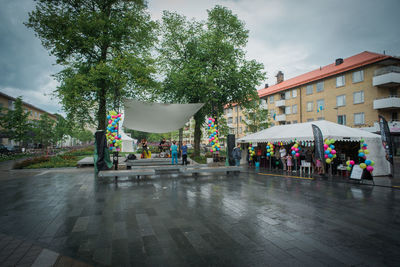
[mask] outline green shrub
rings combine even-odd
[[[40,163],[44,162],[49,161],[50,156],[39,156],[41,157],[36,157],[27,159],[23,161],[19,162],[15,164],[14,165],[14,169],[22,169],[26,168],[31,165]]]
[[[64,155],[73,156],[90,156],[94,154],[94,146],[90,146],[83,148],[79,149],[75,149],[64,153]]]
[[[208,163],[205,161],[207,161],[205,156],[196,156],[193,154],[191,154],[190,157],[191,159],[200,164],[204,164]]]
[[[0,154],[0,162],[8,161],[10,160],[14,160],[22,158],[31,156],[31,154],[25,153],[20,153],[16,154]]]

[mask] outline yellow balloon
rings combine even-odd
[[[361,169],[365,169],[366,168],[366,164],[365,163],[361,163],[360,166]]]
[[[369,154],[369,150],[367,149],[365,150],[364,151],[365,154]]]
[[[329,164],[331,163],[331,159],[329,157],[327,160],[326,158],[326,163]]]

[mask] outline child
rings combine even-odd
[[[316,168],[319,175],[323,173],[322,170],[322,163],[320,159],[317,159],[316,162]]]
[[[290,172],[292,171],[292,164],[293,166],[292,162],[292,158],[291,154],[289,154],[286,156],[287,166],[287,171]]]

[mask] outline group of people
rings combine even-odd
[[[160,153],[168,151],[170,151],[171,158],[172,162],[171,161],[172,165],[176,164],[177,166],[178,162],[178,147],[175,140],[173,140],[171,146],[168,145],[165,138],[163,138],[160,142],[158,147]],[[148,144],[146,139],[142,139],[141,143],[142,147],[142,158],[151,158],[151,153],[148,149]],[[186,143],[185,141],[181,147],[182,161],[182,165],[186,165],[188,164],[187,159],[187,153],[188,148]]]
[[[272,158],[277,164],[276,166],[281,164],[284,171],[288,172],[292,172],[295,160],[291,154],[287,152],[286,148],[282,145],[275,153],[276,154]],[[318,159],[314,159],[314,155],[310,149],[304,150],[301,155],[301,159],[303,159],[307,162],[310,162],[316,173],[321,174],[323,173],[322,161]],[[241,154],[240,143],[233,150],[232,157],[235,161],[235,165],[240,166]],[[253,158],[253,160],[250,159],[249,154],[247,160],[250,166],[254,162],[260,162],[263,154],[261,147],[257,147],[256,152],[256,157]]]

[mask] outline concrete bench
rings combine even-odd
[[[160,158],[162,159],[145,159],[131,160],[127,160],[125,163],[128,168],[130,168],[134,166],[152,166],[167,165],[171,165],[171,159],[164,159]],[[178,160],[178,164],[182,164],[182,160]]]
[[[244,170],[244,168],[239,166],[226,166],[222,167],[184,167],[179,170],[183,173],[199,174],[197,173],[210,173],[227,172],[225,173],[234,172],[239,172]]]
[[[101,171],[98,173],[98,177],[116,177],[114,178],[120,177],[124,177],[135,176],[139,177],[142,176],[153,175],[155,174],[155,170],[151,169],[139,169],[135,170],[117,170]]]

